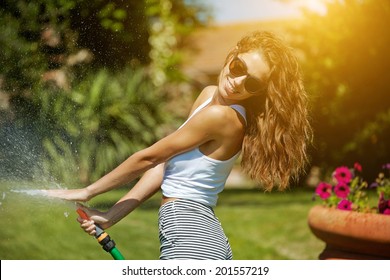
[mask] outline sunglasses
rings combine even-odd
[[[251,94],[258,94],[264,91],[265,87],[264,88],[264,83],[259,79],[248,74],[247,69],[246,63],[241,59],[237,56],[235,56],[232,60],[229,65],[229,70],[231,74],[235,77],[240,77],[245,75],[247,76],[244,82],[244,86],[245,90]]]

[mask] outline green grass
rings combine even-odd
[[[302,260],[317,259],[318,254],[322,251],[324,244],[312,235],[307,225],[307,215],[309,210],[313,205],[311,199],[312,191],[298,190],[281,193],[266,193],[256,190],[231,190],[227,189],[220,195],[219,204],[214,210],[219,218],[230,241],[233,251],[235,260],[246,260],[267,259],[282,260],[295,259]],[[16,188],[12,185],[2,183],[0,187],[0,222],[1,228],[0,251],[0,259],[7,259],[28,260],[32,259],[43,260],[112,259],[110,255],[103,250],[94,238],[84,234],[75,220],[77,216],[74,205],[71,203],[31,196],[10,191]],[[159,259],[159,246],[157,222],[157,216],[160,200],[159,193],[116,225],[107,231],[116,242],[118,248],[127,259]],[[90,204],[103,209],[113,203],[124,194],[125,190],[117,190],[93,199]]]

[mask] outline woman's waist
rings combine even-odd
[[[210,206],[215,206],[218,198],[218,194],[222,192],[224,188],[224,182],[220,182],[210,181],[202,183],[198,182],[194,182],[189,180],[164,180],[161,186],[162,195],[167,198],[172,198],[187,199],[197,201]]]
[[[189,209],[192,208],[204,208],[213,211],[213,206],[204,201],[200,201],[195,198],[194,199],[190,198],[176,197],[167,197],[163,195],[162,197],[161,204],[160,208],[163,208],[170,204],[181,207],[182,206],[185,208],[189,207]]]
[[[218,194],[224,189],[222,188],[209,190],[199,189],[193,186],[192,187],[185,188],[178,186],[174,188],[166,188],[162,187],[162,204],[172,201],[177,200],[188,200],[198,202],[205,205],[213,207],[217,205],[216,204],[218,199]]]
[[[172,197],[167,197],[163,195],[162,198],[161,202],[161,206],[169,202],[174,201],[179,199],[180,198]]]

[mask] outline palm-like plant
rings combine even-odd
[[[43,143],[45,152],[45,169],[57,179],[67,183],[76,183],[81,182],[85,184],[95,180],[110,170],[132,153],[155,141],[159,136],[155,129],[163,122],[165,117],[162,113],[162,95],[154,88],[144,69],[128,69],[120,74],[114,75],[104,70],[84,80],[69,92],[60,91],[55,92],[47,90],[40,92],[38,100],[42,109],[40,116],[41,121],[46,123],[45,135]]]

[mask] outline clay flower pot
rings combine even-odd
[[[310,211],[308,217],[308,225],[315,236],[325,242],[326,246],[323,252],[319,255],[319,259],[390,259],[390,216],[372,213],[361,213],[353,211],[347,211],[316,205]]]

